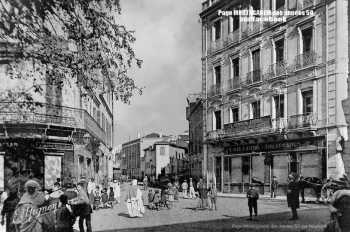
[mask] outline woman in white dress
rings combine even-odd
[[[144,212],[145,210],[143,204],[142,197],[142,193],[140,189],[138,188],[137,184],[137,180],[133,179],[131,185],[128,190],[126,199],[127,203],[127,207],[129,216],[132,217],[143,217]]]

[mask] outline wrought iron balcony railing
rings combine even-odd
[[[261,74],[260,70],[253,70],[255,71],[248,72],[247,75],[246,84],[248,85],[256,83],[261,81],[262,80],[261,75]]]
[[[318,126],[322,126],[322,122],[317,120],[315,115],[310,114],[302,115],[296,115],[288,117],[280,118],[271,118],[271,116],[265,116],[260,118],[241,121],[225,124],[223,130],[219,130],[208,132],[207,139],[213,140],[218,139],[225,139],[235,137],[239,137],[253,134],[270,133],[286,133],[290,130],[315,130]]]
[[[267,80],[275,78],[283,75],[287,75],[288,73],[288,67],[286,62],[284,61],[280,61],[278,62],[273,64],[268,67],[267,71],[264,75],[264,79],[268,79]]]
[[[221,39],[217,39],[219,40],[212,41],[211,44],[210,49],[210,53],[211,53],[223,48],[224,44],[224,41]]]
[[[17,123],[26,124],[47,124],[65,127],[71,127],[75,128],[84,129],[102,141],[106,143],[107,138],[106,133],[100,126],[99,124],[86,110],[68,107],[45,104],[41,104],[41,106],[37,106],[31,110],[25,108],[17,107],[18,103],[0,103],[0,124],[19,124]]]
[[[226,90],[226,92],[228,92],[239,88],[240,86],[240,84],[239,77],[235,77],[227,81]]]
[[[297,69],[301,69],[307,67],[312,66],[316,64],[317,56],[316,52],[310,51],[296,56],[295,63],[295,68]]]
[[[208,93],[208,96],[211,97],[218,95],[220,95],[222,91],[221,84],[215,84],[211,86]]]
[[[317,125],[317,119],[315,115],[311,114],[302,114],[298,115],[290,116],[288,119],[288,129],[294,129],[309,128],[316,127]]]

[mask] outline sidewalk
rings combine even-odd
[[[246,194],[241,193],[217,193],[218,198],[219,197],[228,198],[246,198]],[[281,201],[285,201],[287,200],[286,196],[276,196],[276,198],[271,198],[269,193],[264,195],[260,194],[259,197],[260,199],[269,200],[276,201],[274,200]],[[315,202],[316,198],[317,197],[309,197],[305,196],[305,201],[308,202]]]

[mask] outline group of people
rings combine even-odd
[[[182,190],[183,198],[188,198],[193,199],[197,198],[199,199],[198,206],[197,208],[201,208],[202,209],[207,208],[211,210],[215,209],[216,211],[217,209],[216,199],[217,197],[217,190],[215,185],[213,181],[210,181],[210,183],[208,187],[207,184],[202,181],[204,180],[200,178],[198,182],[197,181],[196,189],[193,181],[191,177],[189,180],[189,184],[187,184],[187,180],[183,180],[185,181],[181,184]]]
[[[108,186],[105,187],[101,185],[96,184],[93,177],[88,181],[87,187],[87,191],[91,205],[94,210],[97,210],[101,208],[113,208],[114,204],[118,204],[120,201],[120,184],[121,183],[116,180],[112,181],[109,181]]]
[[[79,226],[80,232],[84,232],[84,221],[87,232],[91,232],[91,216],[92,210],[90,206],[90,202],[87,194],[85,190],[85,183],[81,182],[76,186],[72,186],[74,185],[67,182],[64,192],[61,188],[61,184],[57,181],[54,185],[53,191],[49,194],[45,194],[42,190],[42,188],[38,182],[34,180],[28,180],[23,187],[25,191],[23,195],[19,193],[17,188],[12,188],[8,189],[8,195],[3,204],[1,224],[4,224],[6,218],[6,231],[29,232],[59,231],[73,232],[73,226],[78,216],[79,218]]]

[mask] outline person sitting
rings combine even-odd
[[[332,220],[335,223],[331,224],[327,225],[328,230],[325,231],[334,231],[334,227],[336,225],[340,230],[341,231],[350,231],[350,190],[346,189],[342,189],[344,190],[339,190],[334,193],[330,202],[330,208]],[[329,229],[330,225],[332,225],[333,228]]]

